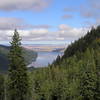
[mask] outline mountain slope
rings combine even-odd
[[[68,57],[72,56],[77,53],[80,52],[84,52],[87,48],[92,46],[92,45],[95,40],[100,38],[100,27],[99,25],[96,29],[94,28],[93,27],[91,31],[86,34],[88,35],[86,35],[73,43],[70,45],[68,47],[65,51],[63,56],[62,59]]]
[[[56,60],[53,64],[48,66],[48,67],[35,70],[34,69],[32,75],[33,85],[32,83],[35,92],[33,92],[34,98],[38,99],[42,100],[40,99],[46,100],[47,97],[47,100],[49,96],[50,100],[100,100],[100,27],[95,28],[97,29],[93,29],[80,39],[74,42],[73,44],[69,45],[64,54],[62,57],[58,56]],[[39,94],[43,94],[42,96]],[[37,89],[38,87],[38,91]]]
[[[10,48],[9,46],[0,45],[0,71],[7,71],[8,70],[8,66],[9,62],[8,59],[8,55]],[[37,53],[33,51],[23,48],[23,56],[27,65],[31,63],[31,62],[36,60],[37,56]]]
[[[99,25],[96,29],[94,28],[93,27],[91,31],[86,34],[88,35],[86,35],[73,43],[71,45],[70,44],[66,50],[65,49],[64,56],[61,58],[69,57],[77,53],[78,52],[83,52],[89,47],[94,46],[92,45],[95,40],[100,38],[100,27]]]
[[[100,42],[100,26],[96,27],[98,28],[92,28],[91,31],[87,32],[87,34],[83,37],[82,37],[73,43],[68,46],[65,51],[63,56],[62,56],[60,59],[58,55],[58,57],[53,63],[53,64],[57,64],[58,63],[59,64],[60,63],[65,59],[73,56],[76,55],[78,56],[79,53],[83,53],[88,49],[86,48],[91,48],[95,49],[95,46],[100,44],[97,43]]]

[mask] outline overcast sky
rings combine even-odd
[[[64,43],[73,41],[86,34],[86,33],[90,28],[90,27],[99,25],[100,23],[100,0],[4,0],[0,1],[0,39],[1,43],[3,43],[9,41],[10,41],[11,37],[13,34],[14,29],[16,28],[20,34],[24,43]]]

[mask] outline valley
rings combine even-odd
[[[54,44],[30,44],[28,45],[23,45],[24,48],[36,51],[37,52],[54,52],[52,51],[57,52],[57,51],[60,52],[64,52],[64,51],[66,47],[66,45],[64,44],[60,45]]]
[[[37,56],[36,61],[32,61],[28,66],[29,67],[37,67],[35,68],[40,67],[44,67],[49,65],[47,64],[50,64],[56,59],[58,55],[62,56],[66,46],[64,44],[62,45],[52,44],[54,45],[50,44],[46,45],[48,44],[30,44],[28,45],[23,45],[23,47],[29,50],[33,50],[37,52]]]

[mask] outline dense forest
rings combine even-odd
[[[96,27],[98,28],[93,28],[83,37],[68,46],[65,51],[63,56],[62,57],[58,56],[56,60],[50,65],[48,65],[48,67],[39,68],[32,70],[34,71],[29,72],[25,66],[24,60],[22,56],[18,56],[22,54],[21,53],[20,42],[18,33],[15,30],[15,35],[13,36],[13,40],[11,44],[10,57],[10,69],[8,74],[6,75],[0,75],[0,100],[100,100],[100,26]],[[16,62],[17,59],[17,64]]]

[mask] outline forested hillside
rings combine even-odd
[[[82,37],[78,40],[73,43],[66,48],[68,49],[66,49],[62,58],[62,59],[66,58],[65,59],[74,55],[78,53],[80,53],[85,52],[87,48],[91,48],[95,49],[95,45],[98,45],[98,43],[94,45],[94,42],[99,42],[100,38],[100,27],[99,25],[96,29],[94,28],[93,28],[88,32],[87,33],[84,37]]]
[[[9,70],[8,69],[8,65],[9,63],[8,59],[8,55],[10,48],[9,46],[0,45],[0,72],[5,71]],[[37,54],[36,52],[29,50],[28,50],[24,48],[23,49],[23,56],[25,59],[25,61],[27,65],[31,63],[31,62],[36,60]]]
[[[83,37],[76,41],[70,45],[68,47],[65,51],[64,55],[60,58],[60,55],[52,65],[48,66],[48,68],[44,68],[38,69],[32,72],[31,74],[32,86],[33,90],[32,93],[34,99],[35,97],[35,100],[100,100],[100,27],[95,28],[97,29],[94,28]]]
[[[99,49],[94,47],[97,46],[98,47],[99,46],[100,38],[100,27],[99,25],[96,29],[94,28],[93,28],[89,31],[87,33],[84,37],[82,37],[79,39],[75,41],[68,46],[64,52],[64,54],[60,59],[59,55],[57,58],[53,63],[53,64],[57,64],[58,63],[59,65],[60,61],[61,61],[61,62],[65,59],[73,56],[74,55],[78,56],[79,54],[84,52],[88,49],[87,48]]]

